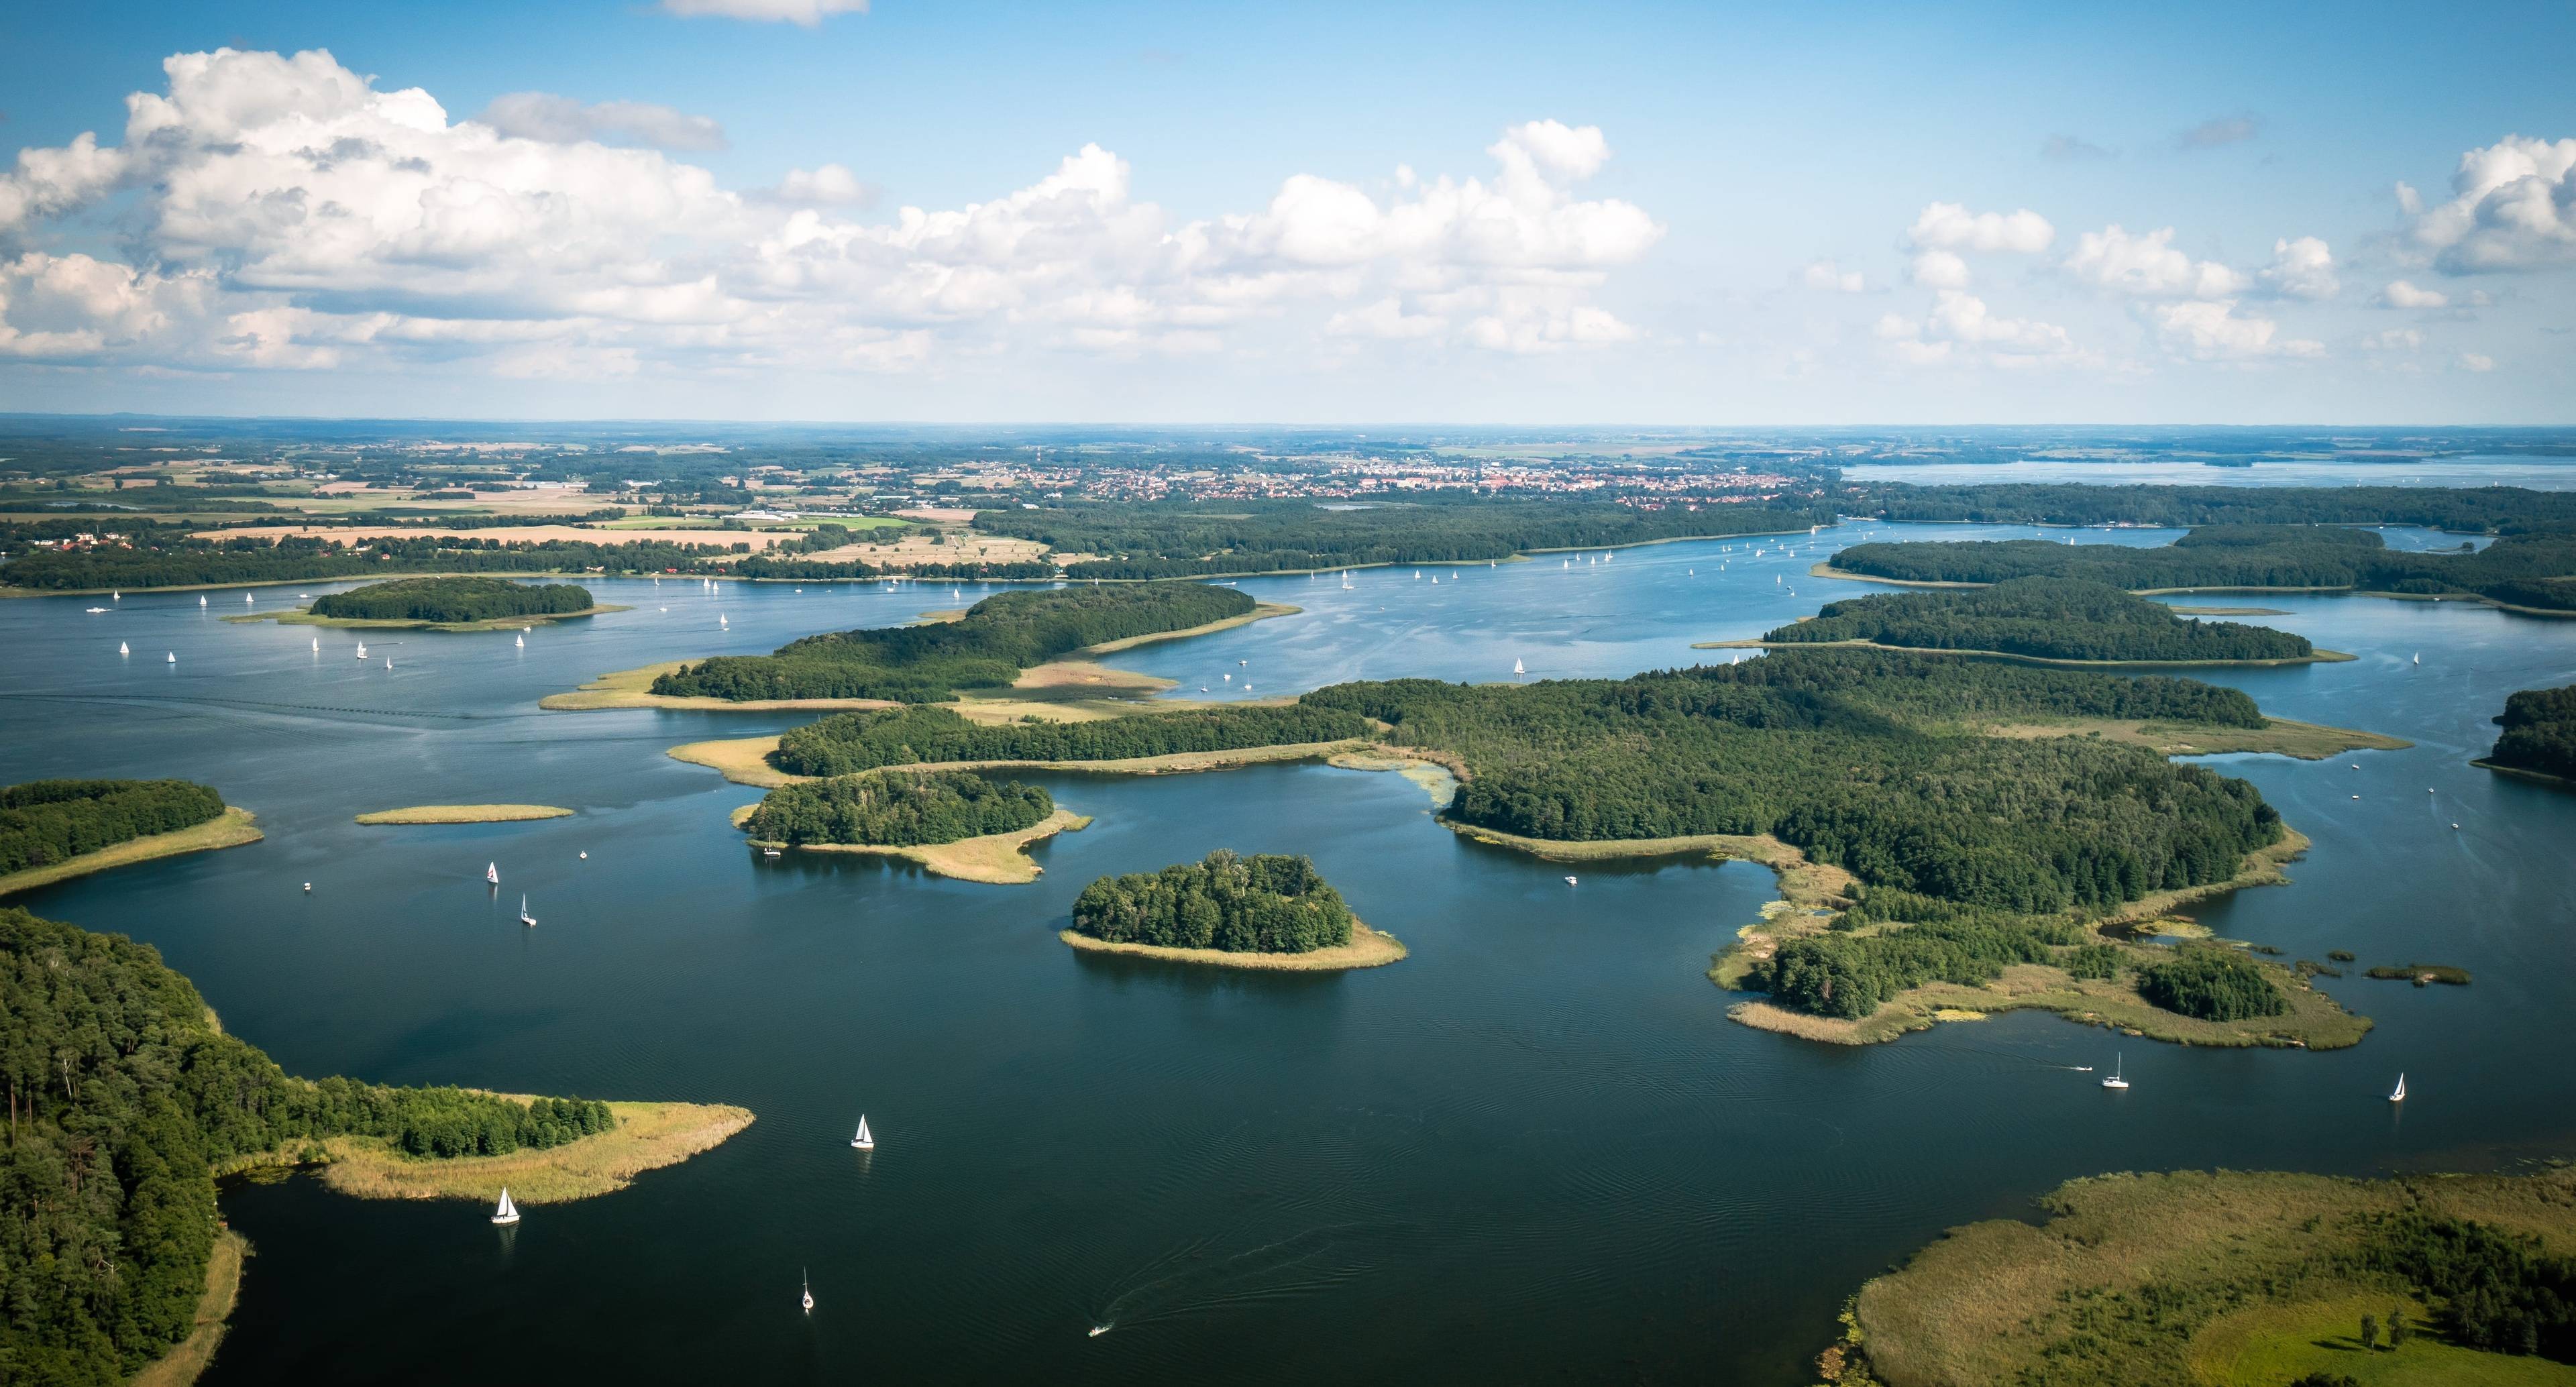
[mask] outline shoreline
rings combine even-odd
[[[2496,774],[2561,788],[2576,789],[2576,779],[2538,770],[2504,764],[2487,757],[2478,757],[2468,763]]]
[[[1291,954],[1250,952],[1145,945],[1140,943],[1104,941],[1069,928],[1058,931],[1058,938],[1079,952],[1156,959],[1169,962],[1262,971],[1338,972],[1384,966],[1405,959],[1410,952],[1396,937],[1372,929],[1354,918],[1351,944]]]
[[[628,1188],[639,1173],[676,1164],[716,1147],[756,1120],[748,1109],[727,1105],[680,1102],[612,1101],[607,1105],[619,1120],[618,1128],[543,1150],[524,1149],[501,1156],[418,1159],[395,1153],[384,1139],[342,1136],[239,1158],[216,1168],[217,1179],[304,1168],[303,1150],[318,1145],[328,1156],[319,1166],[320,1179],[333,1191],[356,1198],[473,1200],[493,1204],[506,1184],[515,1204],[533,1206],[590,1198]],[[527,1102],[527,1095],[495,1095]]]
[[[246,1238],[225,1226],[217,1235],[208,1261],[205,1288],[195,1309],[191,1333],[129,1380],[126,1387],[189,1387],[210,1365],[228,1329],[228,1320],[237,1303],[246,1260],[252,1250]]]
[[[2398,601],[2470,603],[2519,614],[2552,618],[2576,618],[2576,611],[2532,607],[2503,602],[2473,592],[2422,594],[2365,589],[2354,585],[2316,586],[2215,585],[2136,589],[2126,589],[2131,595],[2145,597],[2204,594],[2289,594],[2356,596]],[[1810,567],[1808,576],[1905,588],[1939,589],[1982,588],[1994,585],[1988,582],[1975,582],[1895,579],[1841,569],[1824,560]]]
[[[441,622],[422,619],[385,619],[314,616],[307,607],[283,613],[241,614],[221,618],[230,625],[269,622],[286,625],[358,629],[422,630],[455,633],[506,631],[634,609],[620,604],[598,604],[579,611],[494,617],[462,622]]]
[[[758,712],[800,710],[868,710],[902,706],[893,701],[866,699],[801,699],[734,701],[701,696],[671,696],[651,694],[650,687],[656,678],[691,662],[677,659],[603,674],[573,690],[545,695],[538,700],[539,709],[551,711],[592,711],[630,709],[655,709]]]
[[[1155,756],[1096,761],[991,760],[905,763],[871,770],[936,771],[959,770],[1015,770],[1124,775],[1184,774],[1290,761],[1321,759],[1366,751],[1375,744],[1356,738],[1327,742],[1282,744],[1215,751],[1169,753]],[[775,734],[763,737],[707,740],[671,747],[664,754],[672,759],[716,770],[734,783],[766,789],[823,778],[783,772],[768,764],[766,756],[777,749],[781,737]]]
[[[1026,829],[1000,834],[983,835],[940,844],[897,846],[862,844],[805,844],[786,847],[786,851],[881,856],[907,861],[936,875],[980,884],[1019,885],[1035,882],[1045,870],[1026,854],[1027,848],[1063,833],[1085,830],[1094,820],[1060,807],[1045,819]],[[734,811],[734,827],[742,828],[756,804]],[[774,846],[757,840],[750,840],[756,846]]]
[[[488,804],[484,805],[426,805],[357,814],[354,821],[363,825],[459,824],[534,821],[574,816],[575,810],[553,806],[528,804]]]
[[[1987,723],[1974,725],[1981,735],[2013,739],[2100,736],[2103,740],[2141,746],[2167,756],[2200,756],[2234,754],[2269,754],[2314,761],[2354,751],[2392,751],[2412,748],[2413,742],[2377,733],[2267,717],[2265,728],[2238,728],[2215,724],[2161,723],[2151,719],[2100,719],[2070,718],[2051,722]]]
[[[1830,641],[1772,642],[1757,639],[1692,643],[1690,649],[1862,649],[1914,655],[1980,658],[2042,667],[2111,670],[2134,669],[2146,670],[2290,667],[2309,664],[2350,662],[2359,659],[2354,654],[2315,647],[2308,656],[2258,659],[2162,660],[2090,660],[2037,656],[1993,650],[1896,646],[1864,639]]]
[[[0,876],[0,897],[96,872],[170,856],[241,846],[264,838],[251,811],[228,805],[221,816],[184,829],[132,839],[59,862]]]

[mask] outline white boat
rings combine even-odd
[[[875,1143],[864,1113],[859,1120],[855,1135],[851,1143],[852,1149],[865,1150],[872,1150]]]
[[[514,638],[515,647],[523,649],[525,645],[524,636],[518,636]]]
[[[2388,1096],[2390,1102],[2403,1102],[2407,1096],[2407,1091],[2404,1073],[2400,1073],[2394,1088]]]
[[[505,1186],[501,1193],[497,1207],[490,1221],[496,1225],[513,1225],[520,1221],[521,1216],[512,1201]]]
[[[1512,673],[1517,676],[1526,674],[1524,662],[1520,659],[1516,658]]]
[[[168,652],[164,654],[166,663],[175,665],[176,661],[175,652]]]
[[[393,662],[390,657],[386,657],[383,662],[385,670],[391,671],[394,667]]]
[[[2130,1086],[2123,1076],[2121,1070],[2122,1061],[2120,1056],[2115,1053],[2115,1071],[2113,1075],[2101,1081],[2101,1085],[2107,1089],[2126,1090]]]
[[[367,658],[365,643],[361,640],[356,647],[355,658],[362,660]]]
[[[119,652],[120,656],[125,656],[131,654],[127,643],[120,641]]]
[[[2420,666],[2421,662],[2420,651],[2413,656],[2412,664]]]
[[[112,600],[117,601],[121,601],[121,590],[112,590]],[[201,605],[204,599],[201,596]]]
[[[319,649],[319,644],[318,635],[311,640],[311,651],[318,653]]]
[[[208,606],[208,600],[202,593],[199,600],[201,608]],[[121,593],[117,599],[121,601]]]
[[[529,912],[528,897],[523,893],[521,909],[518,916],[523,924],[532,927],[538,923],[536,918]]]
[[[487,863],[486,879],[489,884],[497,885],[500,879],[497,870],[497,862]]]
[[[810,1290],[810,1273],[806,1273],[804,1281],[804,1287],[801,1299],[803,1311],[810,1315],[815,1303]]]
[[[720,629],[725,629],[729,628],[729,623],[726,617],[720,614],[719,619]]]
[[[248,604],[252,603],[254,599],[252,594],[244,593],[244,600],[247,605]]]
[[[1566,875],[1563,880],[1570,886],[1575,886],[1579,884],[1578,877],[1571,875]]]
[[[93,606],[85,609],[88,614],[102,614],[107,612],[111,609]]]

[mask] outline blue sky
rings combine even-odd
[[[2576,383],[2576,101],[2563,72],[2576,21],[2569,7],[1951,7],[1013,5],[882,0],[866,11],[757,18],[833,0],[671,0],[634,4],[57,7],[12,17],[0,54],[0,152],[26,150],[0,189],[0,409],[846,419],[1587,422],[2567,422]]]

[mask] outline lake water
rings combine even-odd
[[[2576,626],[2461,604],[2308,597],[2240,599],[2358,662],[2228,675],[2276,713],[2404,735],[2416,748],[2316,763],[2230,758],[2317,845],[2288,887],[2249,892],[2203,912],[2219,931],[2307,955],[2464,965],[2475,986],[2421,989],[2351,977],[2328,986],[2380,1026],[2360,1048],[2327,1054],[2124,1045],[2134,1090],[2114,1097],[2068,1067],[2110,1062],[2116,1037],[2040,1015],[1961,1024],[1865,1050],[1815,1046],[1734,1026],[1702,971],[1774,890],[1758,866],[1659,863],[1564,869],[1460,841],[1402,777],[1300,765],[1171,778],[1043,777],[1095,826],[1040,848],[1040,884],[976,887],[873,862],[760,861],[725,821],[758,794],[661,754],[677,742],[780,730],[792,715],[538,712],[535,699],[604,671],[915,616],[948,592],[603,582],[593,590],[634,610],[531,632],[370,639],[396,668],[350,659],[351,632],[222,623],[240,592],[0,602],[0,782],[63,774],[190,776],[260,814],[265,842],[93,876],[16,898],[39,913],[154,942],[242,1035],[300,1074],[746,1105],[757,1124],[707,1156],[497,1231],[476,1205],[351,1201],[306,1178],[228,1192],[224,1211],[258,1248],[211,1383],[592,1380],[1605,1380],[1800,1384],[1848,1292],[1948,1224],[2012,1213],[2069,1176],[2148,1168],[2484,1169],[2576,1145],[2576,1091],[2557,1018],[2576,1005],[2566,864],[2576,797],[2471,768],[2507,691],[2576,681]],[[1497,566],[1244,581],[1303,614],[1125,653],[1115,663],[1258,697],[1356,677],[1616,675],[1724,656],[1689,643],[1751,636],[1863,587],[1805,575],[1859,526],[1812,541],[1680,544]],[[1054,938],[1082,884],[1223,848],[1310,853],[1363,917],[1409,943],[1409,961],[1348,976],[1245,975],[1075,954]],[[358,828],[352,814],[416,802],[560,803],[578,817],[523,825]],[[1871,526],[1878,537],[1998,537],[1999,527]],[[2163,543],[2170,531],[2083,531],[2081,542]],[[881,1140],[871,1157],[845,1144],[862,1109]],[[2381,1098],[2401,1068],[2413,1094],[2401,1114]],[[522,889],[543,925],[514,921]]]

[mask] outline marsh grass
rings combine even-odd
[[[133,839],[45,866],[30,868],[0,877],[0,897],[98,871],[174,855],[232,847],[260,840],[264,836],[250,811],[228,806],[219,817],[185,829]]]

